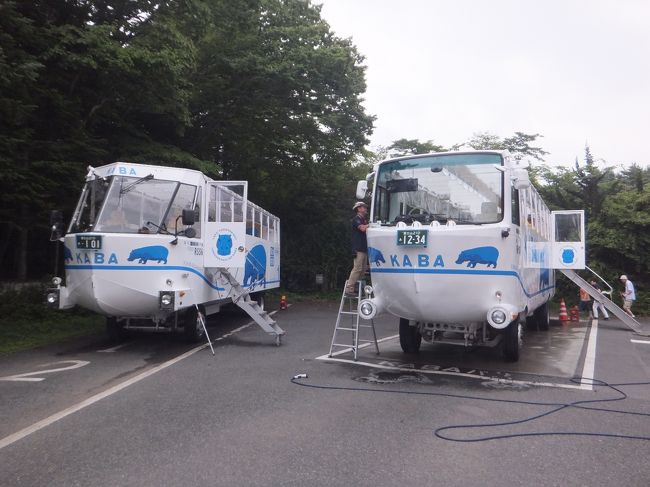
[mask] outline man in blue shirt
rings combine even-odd
[[[364,275],[368,267],[367,260],[367,245],[366,232],[368,225],[366,218],[368,208],[364,202],[357,202],[353,207],[355,214],[352,220],[352,249],[354,256],[354,261],[353,268],[346,283],[345,293],[349,296],[357,296],[358,292],[356,288],[358,280]]]

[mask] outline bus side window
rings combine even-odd
[[[202,217],[201,213],[202,205],[202,189],[203,188],[199,187],[195,205],[194,209],[196,214],[196,221],[193,226],[196,232],[196,237],[199,238],[201,237],[201,225]]]
[[[263,212],[262,219],[263,219],[262,224],[262,238],[266,240],[270,239],[269,238],[269,219],[267,214]]]
[[[250,204],[247,206],[246,227],[246,234],[251,235],[253,235],[253,223],[254,209]]]
[[[261,235],[261,213],[260,209],[256,208],[255,210],[254,217],[254,236],[256,237],[260,237]]]
[[[520,224],[520,212],[519,195],[519,191],[513,187],[511,195],[512,205],[512,223],[518,225]]]

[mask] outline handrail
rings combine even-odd
[[[607,294],[612,295],[613,291],[613,289],[611,285],[603,278],[592,269],[589,267],[585,265],[585,268],[588,270],[602,281],[609,289],[609,291],[602,291],[602,294]]]

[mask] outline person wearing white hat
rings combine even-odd
[[[358,280],[362,277],[368,268],[367,259],[367,246],[366,231],[369,226],[366,219],[367,211],[367,206],[364,202],[358,201],[353,207],[353,211],[355,211],[355,215],[352,220],[352,249],[354,256],[353,268],[346,283],[345,293],[349,296],[357,296],[357,292],[356,288]]]
[[[621,275],[620,279],[623,283],[625,287],[625,291],[621,293],[624,301],[623,309],[627,314],[633,318],[635,317],[631,310],[631,306],[636,299],[635,290],[633,283],[628,278],[626,275]]]

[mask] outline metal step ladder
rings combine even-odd
[[[271,335],[275,336],[277,346],[281,345],[281,336],[285,334],[284,330],[278,326],[275,320],[265,311],[260,307],[258,303],[251,299],[249,290],[244,289],[234,276],[225,268],[216,268],[215,279],[222,285],[231,287],[231,295],[232,301],[249,315],[262,329]]]
[[[574,283],[586,291],[592,298],[601,303],[618,318],[631,329],[635,332],[642,335],[646,335],[646,332],[642,331],[640,323],[630,316],[621,308],[605,296],[595,288],[587,281],[578,275],[575,271],[567,269],[560,269],[560,271]]]
[[[364,322],[370,321],[370,324],[363,323],[358,311],[358,306],[363,296],[365,285],[365,281],[358,281],[357,286],[357,294],[353,296],[346,295],[347,281],[341,298],[340,305],[329,351],[328,357],[332,357],[333,351],[335,347],[340,347],[353,350],[355,362],[358,358],[359,343],[374,343],[377,355],[379,352],[377,338],[373,320],[363,320]],[[373,337],[373,340],[364,339],[360,339],[360,328],[371,328]],[[338,336],[342,334],[345,335],[351,333],[351,343],[343,343],[343,339]],[[345,317],[350,317],[349,324],[345,324],[349,321]]]

